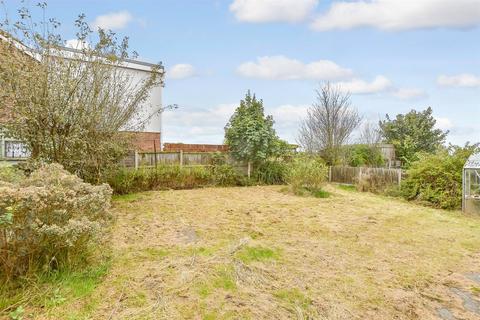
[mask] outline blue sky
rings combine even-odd
[[[120,35],[129,35],[131,45],[145,61],[155,62],[162,61],[168,71],[163,104],[179,104],[179,110],[166,112],[164,118],[164,142],[177,142],[222,143],[223,128],[233,110],[248,89],[264,100],[266,111],[273,115],[279,135],[291,142],[295,142],[298,124],[315,97],[315,90],[320,82],[328,80],[352,92],[352,103],[367,121],[376,122],[386,114],[394,115],[406,112],[413,108],[419,110],[432,106],[440,128],[451,130],[448,141],[459,144],[480,141],[480,0],[368,0],[362,1],[318,0],[145,0],[129,1],[112,0],[52,1],[48,2],[48,15],[55,17],[63,23],[62,32],[68,40],[74,36],[73,22],[79,13],[85,13],[93,26],[98,25],[112,29]],[[17,1],[5,0],[9,10],[17,6]]]

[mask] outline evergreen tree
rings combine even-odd
[[[249,172],[250,176],[251,165],[260,163],[269,157],[278,154],[285,147],[286,143],[281,141],[277,136],[273,126],[274,123],[272,115],[265,116],[264,112],[263,101],[258,99],[248,91],[246,95],[230,119],[225,128],[225,143],[227,144],[232,155],[237,160],[248,162]]]

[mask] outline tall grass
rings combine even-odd
[[[240,174],[233,168],[227,165],[222,165],[210,167],[205,167],[201,166],[195,167],[166,166],[154,168],[126,169],[121,169],[112,173],[107,181],[113,189],[115,194],[125,194],[144,191],[170,189],[190,189],[216,185],[227,186],[235,186],[244,184],[244,180]]]

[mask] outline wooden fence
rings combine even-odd
[[[369,176],[374,176],[377,181],[382,181],[388,185],[400,184],[402,179],[402,170],[400,169],[376,168],[362,167],[334,166],[330,167],[329,174],[329,181],[333,182],[349,184],[354,184],[361,180],[362,175]]]
[[[154,167],[164,165],[177,165],[181,167],[207,166],[211,166],[213,162],[213,158],[216,153],[210,152],[186,152],[180,151],[178,152],[137,152],[130,154],[128,158],[122,162],[125,166],[138,168],[143,167]],[[234,159],[227,155],[226,162],[238,170],[243,173],[247,173],[247,165],[244,163],[236,161]]]

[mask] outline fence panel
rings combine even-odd
[[[377,181],[381,181],[388,185],[399,184],[401,183],[402,175],[402,170],[400,169],[377,168],[361,167],[334,166],[330,168],[330,182],[344,183],[349,184],[354,184],[358,182],[363,175],[368,176],[373,176]]]
[[[155,153],[151,152],[143,152],[130,155],[130,157],[122,162],[123,165],[129,167],[155,167],[155,165],[168,165],[191,166],[211,166],[212,164],[213,157],[215,153],[207,152],[159,152]],[[247,165],[242,162],[235,161],[232,157],[228,156],[226,160],[228,164],[232,166],[241,173],[247,173]]]

